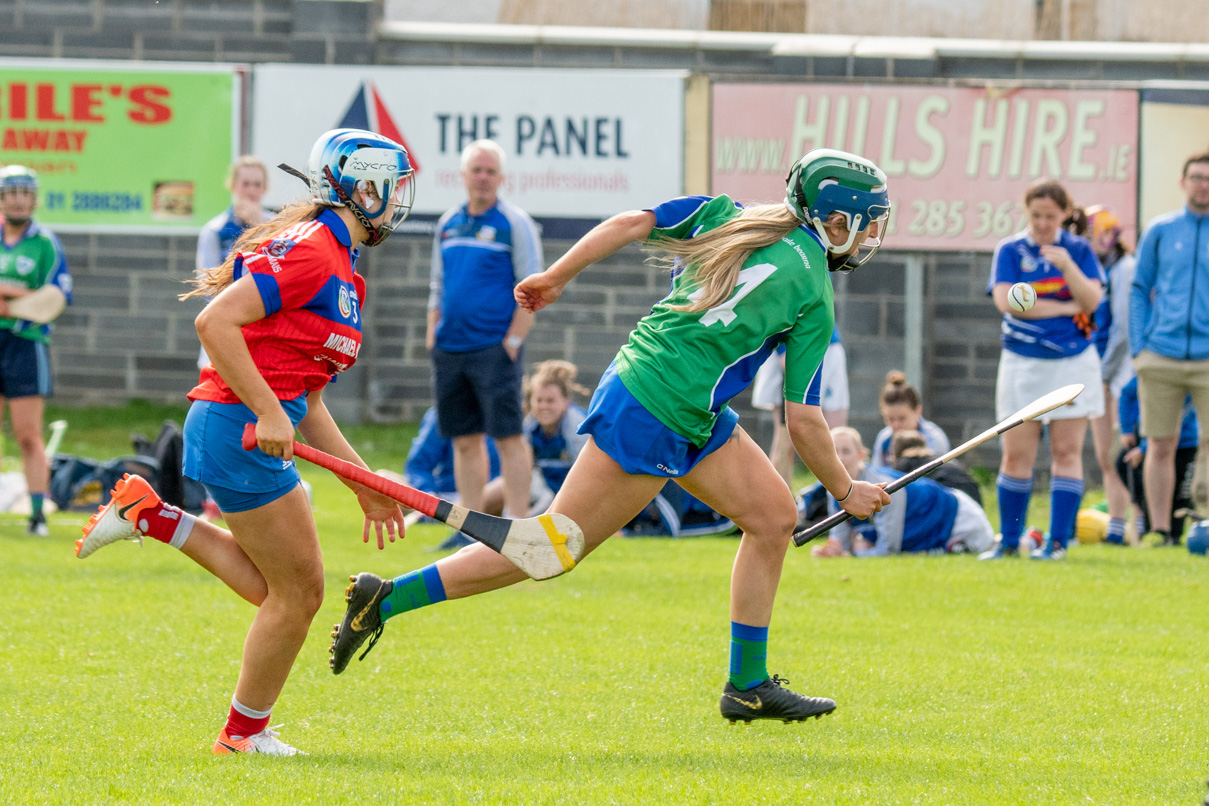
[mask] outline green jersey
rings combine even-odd
[[[0,240],[0,283],[34,289],[40,288],[49,283],[59,286],[69,301],[71,300],[71,281],[59,240],[51,231],[31,221],[20,241],[11,246]],[[0,329],[9,330],[24,338],[48,344],[52,328],[51,324],[39,324],[15,318],[0,317]]]
[[[724,302],[704,312],[688,313],[671,308],[690,303],[697,288],[691,270],[674,274],[671,293],[640,321],[616,359],[617,374],[631,394],[664,424],[700,447],[707,442],[716,419],[729,400],[749,385],[757,370],[781,341],[786,344],[785,399],[803,402],[831,339],[834,324],[833,293],[825,252],[819,237],[806,227],[798,227],[774,244],[754,251],[745,261],[731,296]],[[686,239],[719,226],[736,217],[741,211],[728,196],[679,198],[653,208],[657,220],[650,236]]]

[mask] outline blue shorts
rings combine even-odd
[[[617,375],[614,364],[610,364],[592,397],[587,417],[579,427],[578,433],[591,435],[599,448],[615,461],[629,474],[676,478],[685,476],[703,459],[726,443],[733,433],[739,418],[729,406],[720,411],[707,443],[699,448],[690,440],[666,426],[645,408],[628,390]]]
[[[245,404],[227,404],[199,400],[192,403],[185,421],[183,469],[184,475],[202,482],[223,512],[247,511],[269,503],[286,494],[300,482],[300,476],[293,460],[286,462],[255,449],[246,452],[242,447],[242,435],[246,424],[258,420]],[[295,427],[307,413],[307,403],[305,395],[290,401],[280,401]]]
[[[49,350],[46,344],[16,335],[11,330],[0,330],[0,398],[17,398],[34,396],[49,397],[53,390]]]
[[[523,419],[522,394],[523,362],[520,356],[513,362],[503,346],[499,345],[465,352],[448,352],[433,348],[432,352],[433,370],[433,385],[439,434],[446,439],[473,434],[483,433],[496,439],[516,436],[522,433]]]

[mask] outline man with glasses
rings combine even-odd
[[[1175,477],[1174,463],[1185,396],[1190,394],[1198,411],[1209,411],[1209,317],[1209,152],[1194,155],[1185,160],[1180,185],[1187,198],[1186,206],[1156,218],[1147,227],[1138,248],[1136,273],[1131,291],[1129,337],[1139,384],[1142,435],[1150,440],[1143,471],[1152,532],[1148,542],[1177,545],[1181,537],[1171,534],[1171,506]],[[1198,509],[1204,512],[1209,494],[1206,488],[1209,428],[1202,431],[1192,495]]]

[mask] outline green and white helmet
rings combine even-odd
[[[851,271],[869,260],[881,245],[881,235],[890,212],[886,174],[872,162],[855,154],[833,149],[820,148],[809,151],[792,167],[788,176],[786,204],[798,219],[810,226],[821,237],[831,257],[840,261],[832,270]],[[843,215],[849,232],[847,240],[840,244],[832,243],[823,225],[834,212]],[[869,228],[873,224],[878,224],[878,237],[867,238],[856,254],[840,256],[851,248],[858,234]]]

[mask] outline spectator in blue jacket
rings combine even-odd
[[[1142,464],[1148,448],[1147,439],[1138,434],[1139,407],[1137,393],[1137,377],[1122,388],[1119,398],[1119,413],[1122,448],[1116,460],[1116,470],[1139,512],[1139,535],[1151,532]],[[1184,530],[1186,513],[1178,516],[1174,513],[1195,508],[1191,496],[1192,476],[1190,472],[1197,454],[1199,438],[1199,427],[1196,410],[1191,403],[1191,396],[1186,396],[1174,462],[1175,475],[1173,496],[1170,502],[1172,515],[1171,526],[1171,542],[1178,544]],[[1125,541],[1109,534],[1105,542],[1121,544]]]
[[[1197,409],[1209,411],[1209,151],[1191,156],[1185,162],[1180,184],[1186,196],[1186,207],[1155,218],[1147,227],[1139,245],[1130,302],[1129,346],[1139,380],[1140,431],[1149,441],[1143,468],[1151,529],[1164,544],[1172,544],[1171,503],[1175,487],[1175,455],[1179,442],[1181,410],[1189,393]],[[1202,442],[1192,494],[1199,511],[1205,511],[1208,496],[1205,487],[1209,446]]]

